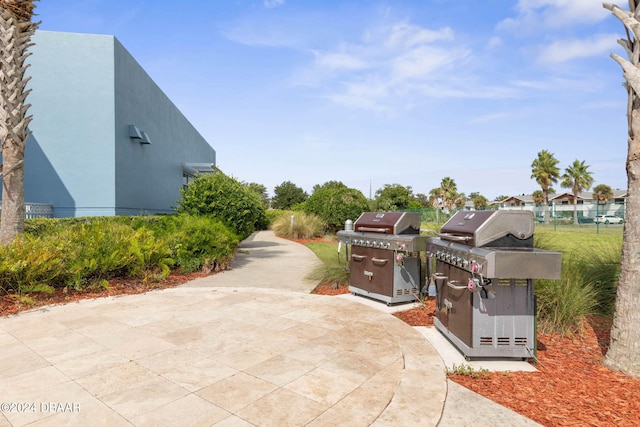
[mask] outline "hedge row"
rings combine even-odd
[[[166,277],[172,269],[179,268],[185,273],[203,269],[211,271],[228,268],[240,239],[238,235],[219,220],[208,216],[181,215],[138,217],[95,217],[28,220],[25,225],[25,233],[18,237],[14,243],[6,247],[0,247],[0,289],[4,292],[18,292],[51,291],[56,287],[80,290],[115,277],[131,277],[154,280]]]

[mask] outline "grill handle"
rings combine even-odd
[[[363,261],[366,257],[366,256],[354,254],[351,255],[351,256],[354,261]]]
[[[384,265],[386,264],[388,260],[386,259],[384,259],[376,258],[375,257],[371,259],[374,264]]]
[[[357,227],[357,231],[369,232],[382,233],[388,233],[388,229],[384,228],[366,227]]]
[[[452,234],[446,233],[440,233],[438,236],[445,239],[455,241],[459,241],[466,242],[472,239],[472,237],[468,236],[460,236]]]
[[[468,288],[468,286],[464,285],[457,285],[453,283],[460,283],[460,282],[456,280],[451,280],[453,281],[447,281],[447,286],[457,290],[467,290]]]

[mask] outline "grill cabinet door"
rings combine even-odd
[[[393,251],[387,250],[357,246],[353,246],[352,250],[350,266],[350,285],[366,291],[392,297],[393,295],[393,280],[394,268]]]

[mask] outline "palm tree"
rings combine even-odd
[[[435,188],[430,190],[429,195],[429,201],[435,210],[436,212],[436,222],[439,224],[440,221],[439,216],[441,205],[443,199],[442,188]]]
[[[443,206],[449,210],[451,210],[456,204],[457,199],[459,199],[459,195],[457,191],[457,186],[455,182],[452,178],[448,177],[444,177],[441,182],[440,188],[443,199]]]
[[[25,102],[29,92],[25,87],[29,79],[24,77],[27,66],[24,61],[31,55],[25,51],[32,45],[30,40],[39,23],[31,23],[36,0],[0,0],[0,84],[1,90],[0,101],[2,114],[0,122],[0,138],[2,149],[2,210],[0,220],[0,245],[6,245],[12,242],[18,234],[24,230],[24,153],[26,141],[29,135],[27,128],[33,116],[27,116],[27,111],[30,105]]]
[[[544,204],[545,198],[545,196],[542,190],[535,190],[532,194],[532,199],[536,206],[536,218],[538,221],[540,217],[538,207]]]
[[[561,186],[564,188],[571,188],[572,192],[572,198],[571,198],[574,209],[574,218],[573,220],[574,224],[578,224],[577,211],[577,200],[578,194],[585,190],[589,190],[594,181],[591,172],[588,171],[589,165],[585,165],[583,161],[579,161],[576,159],[573,164],[566,168],[562,178]]]
[[[552,191],[552,184],[557,183],[559,176],[559,170],[557,166],[559,162],[554,156],[553,154],[546,150],[542,150],[538,154],[537,158],[532,162],[532,173],[531,178],[535,180],[541,187],[544,197],[544,202],[545,206],[544,211],[544,221],[546,225],[549,222],[548,207],[549,202],[548,197],[550,191]]]
[[[629,12],[613,4],[606,3],[602,5],[624,24],[627,38],[618,41],[624,47],[628,56],[628,61],[616,54],[610,56],[621,66],[626,82],[624,86],[628,94],[627,113],[628,124],[627,159],[626,166],[628,182],[628,191],[619,279],[617,288],[615,312],[611,333],[611,342],[605,358],[605,364],[612,368],[640,378],[640,353],[637,346],[640,341],[640,311],[638,305],[640,290],[640,173],[640,135],[634,134],[640,127],[640,55],[640,0],[629,0]]]
[[[607,185],[603,184],[598,184],[600,185],[595,186],[593,190],[593,197],[598,204],[605,204],[610,201],[613,197],[613,192],[611,187]]]
[[[489,202],[487,198],[485,196],[481,195],[477,194],[479,195],[474,196],[472,200],[474,205],[474,208],[480,210],[486,208]]]

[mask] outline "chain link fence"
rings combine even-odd
[[[602,229],[621,230],[624,223],[626,204],[622,202],[611,202],[603,204],[552,204],[546,205],[542,204],[500,207],[496,206],[488,207],[484,210],[528,210],[533,213],[537,226],[562,230],[577,229],[584,231],[592,230],[597,233]],[[419,212],[423,226],[423,231],[436,230],[460,209],[449,210],[444,208],[436,209],[428,209],[414,210],[410,212]],[[473,210],[473,207],[465,207],[465,210]]]

